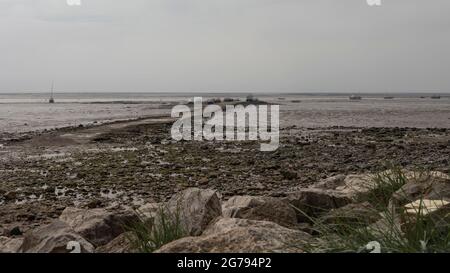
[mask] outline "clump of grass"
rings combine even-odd
[[[170,210],[161,205],[157,210],[155,217],[149,218],[137,212],[139,220],[132,225],[128,226],[127,229],[129,233],[128,239],[131,243],[133,249],[138,252],[143,253],[149,253],[153,252],[166,244],[186,236],[186,233],[181,221],[180,215],[178,210],[174,213],[170,212]]]
[[[347,222],[336,222],[332,224],[327,224],[320,221],[320,218],[312,218],[305,214],[314,225],[314,233],[318,235],[316,240],[309,242],[303,250],[309,252],[370,252],[369,246],[374,244],[380,247],[379,251],[389,253],[450,252],[450,234],[449,219],[431,219],[425,214],[426,207],[422,206],[422,200],[414,212],[406,211],[403,207],[397,208],[389,205],[389,200],[393,193],[399,190],[405,184],[407,180],[404,173],[398,167],[390,171],[379,174],[372,178],[375,186],[369,195],[366,195],[364,199],[358,201],[367,201],[373,204],[383,218],[374,224],[364,226],[352,224]],[[449,218],[445,214],[443,218]]]
[[[392,166],[388,171],[380,172],[376,174],[372,177],[372,185],[371,189],[367,195],[360,197],[358,201],[362,202],[367,201],[373,205],[377,210],[383,211],[386,209],[393,194],[402,188],[407,182],[406,176],[400,167]]]

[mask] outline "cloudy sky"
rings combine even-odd
[[[398,92],[411,91],[450,92],[450,0],[382,0],[382,7],[369,7],[365,0],[91,0],[83,0],[80,7],[67,6],[66,0],[0,0],[0,92],[47,91],[54,78],[58,91],[165,92],[231,91],[296,92]]]

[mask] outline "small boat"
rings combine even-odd
[[[49,101],[50,105],[51,104],[55,103],[54,96],[53,98],[54,88],[54,82],[52,82],[51,95]]]
[[[246,102],[256,102],[259,100],[251,94],[249,94],[246,98]]]
[[[362,97],[360,96],[354,95],[352,95],[348,98],[351,100],[362,100]]]
[[[394,99],[394,97],[392,96],[385,96],[384,99]]]
[[[430,97],[432,98],[430,99],[439,99],[442,97],[438,95],[434,95]]]
[[[295,103],[301,103],[301,100],[293,100],[290,102]]]

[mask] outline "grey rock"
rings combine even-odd
[[[160,210],[166,207],[166,204],[162,203],[148,203],[141,206],[136,210],[139,215],[140,216],[146,218],[156,218],[157,215]]]
[[[130,241],[130,237],[133,236],[130,232],[126,232],[121,234],[108,243],[108,244],[101,246],[94,251],[97,253],[133,253],[133,247],[131,242]]]
[[[370,203],[366,202],[362,202],[364,203],[351,204],[332,210],[326,213],[320,217],[319,221],[323,224],[346,225],[350,225],[354,226],[359,225],[368,225],[376,222],[381,219],[381,216]]]
[[[201,234],[212,220],[222,215],[222,211],[220,199],[215,191],[207,189],[206,190],[197,188],[190,188],[174,195],[167,203],[167,208],[173,217],[178,217],[186,232],[190,235],[196,236]]]
[[[165,245],[155,252],[160,253],[271,253],[275,252],[284,253],[288,253],[303,252],[303,247],[306,242],[311,239],[310,235],[304,232],[297,230],[289,229],[272,222],[233,218],[220,218],[213,223],[205,230],[204,235],[195,237],[186,237],[175,241]]]
[[[59,219],[69,225],[76,232],[88,240],[96,246],[100,246],[106,244],[125,231],[125,227],[137,220],[137,215],[132,211],[109,212],[104,209],[82,209],[70,207],[67,207],[62,213]]]
[[[234,196],[222,204],[223,215],[226,217],[247,219],[254,220],[259,220],[270,221],[286,227],[290,227],[295,226],[297,222],[296,213],[290,204],[278,198],[273,197],[255,196]]]
[[[408,203],[410,203],[420,199],[441,200],[450,201],[450,178],[444,174],[437,172],[432,172],[427,174],[418,174],[414,175],[410,173],[407,176],[407,183],[397,191],[393,194],[390,200],[390,205],[398,208]]]
[[[12,238],[1,236],[0,237],[0,253],[18,253],[23,242],[23,238]]]
[[[363,174],[359,175],[348,175],[344,177],[340,175],[328,178],[308,188],[301,189],[297,189],[286,194],[286,201],[288,202],[297,209],[298,222],[308,221],[310,217],[315,217],[327,212],[332,209],[336,209],[351,203],[357,202],[370,194],[376,188],[376,184],[373,180],[372,174]]]
[[[74,231],[69,225],[59,220],[56,220],[50,224],[40,227],[26,233],[24,237],[23,243],[19,251],[26,253],[69,253],[72,251],[67,249],[68,243],[71,242],[77,242],[80,246],[80,251],[83,253],[92,253],[94,250],[94,246],[81,236]]]

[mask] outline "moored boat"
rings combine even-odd
[[[354,95],[352,95],[348,98],[351,100],[362,100],[362,97],[360,96]]]

